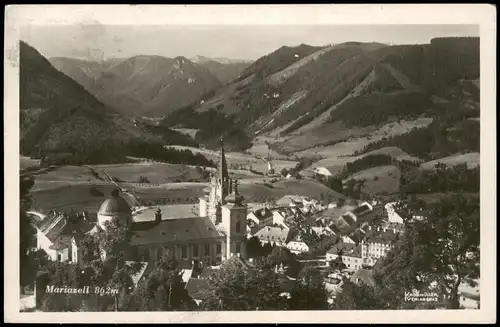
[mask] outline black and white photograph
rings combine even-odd
[[[380,18],[390,14],[391,4],[386,11],[358,5],[348,11],[366,15],[349,23],[349,16],[327,23],[327,13],[297,24],[285,20],[287,7],[295,12],[322,7],[301,5],[257,6],[103,6],[41,6],[13,6],[10,11],[17,33],[6,49],[6,63],[15,78],[6,77],[4,125],[6,132],[5,162],[14,161],[5,167],[5,204],[6,247],[11,251],[4,264],[16,265],[3,282],[14,290],[9,304],[18,320],[47,321],[61,313],[89,317],[112,313],[116,317],[140,317],[140,312],[162,312],[202,322],[204,313],[245,314],[259,322],[276,322],[296,314],[294,321],[355,322],[353,310],[361,315],[379,313],[387,320],[407,312],[408,323],[440,314],[438,322],[459,317],[495,322],[496,269],[495,72],[485,79],[486,71],[495,71],[495,8],[483,5],[457,8],[445,21],[417,22],[409,8],[393,22]],[[428,5],[413,13],[431,18],[450,10]],[[221,12],[220,20],[192,22],[203,9],[210,18]],[[335,18],[335,5],[323,5]],[[216,315],[206,321],[219,321]]]

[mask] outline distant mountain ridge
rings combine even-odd
[[[243,62],[219,59],[220,61],[200,56],[200,63],[195,63],[181,56],[174,58],[170,58],[153,55],[140,55],[129,58],[122,58],[110,59],[97,62],[85,60],[68,58],[51,58],[50,62],[59,70],[72,78],[84,87],[101,101],[115,108],[122,113],[137,116],[161,117],[191,102],[193,98],[197,98],[236,78],[241,71],[250,64]]]
[[[100,102],[81,85],[55,68],[35,49],[21,40],[19,50],[20,58],[20,154],[41,158],[46,156],[57,159],[57,163],[98,163],[123,162],[129,153],[142,153],[144,147],[149,146],[148,151],[155,151],[157,155],[167,159],[177,158],[175,153],[165,154],[160,151],[165,144],[182,144],[197,146],[190,138],[172,130],[139,122],[123,115],[111,107]],[[185,154],[180,160],[202,160]]]
[[[332,129],[342,133],[349,129],[356,128],[367,133],[382,124],[401,119],[413,119],[423,115],[433,117],[437,115],[436,101],[448,103],[458,102],[473,110],[465,115],[478,115],[479,97],[477,81],[479,77],[479,38],[434,38],[429,44],[411,45],[390,45],[378,43],[349,42],[321,47],[315,47],[303,44],[296,47],[282,47],[258,60],[241,72],[237,79],[215,91],[213,95],[204,97],[165,118],[164,122],[167,126],[178,125],[188,128],[192,125],[204,126],[203,119],[216,115],[233,117],[238,129],[243,130],[252,138],[256,136],[285,138],[284,142],[292,144],[299,136],[302,142],[316,142],[309,145],[332,143]],[[204,112],[214,112],[205,116]],[[213,135],[220,133],[214,130]]]

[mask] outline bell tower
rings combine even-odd
[[[235,179],[233,183],[233,192],[226,197],[225,202],[226,202],[222,207],[222,224],[226,232],[226,244],[225,255],[226,259],[230,258],[232,254],[239,254],[243,259],[247,258],[246,242],[247,238],[247,224],[246,220],[247,212],[247,207],[243,202],[244,198],[238,193],[238,183]]]

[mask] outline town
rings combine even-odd
[[[121,196],[119,187],[103,202],[94,218],[87,212],[74,212],[64,213],[53,211],[46,217],[31,212],[35,222],[37,243],[36,247],[50,261],[69,263],[84,271],[89,263],[85,261],[89,251],[86,237],[101,233],[107,238],[106,229],[121,226],[126,228],[127,242],[125,257],[127,266],[140,265],[130,276],[134,286],[126,290],[132,294],[163,259],[164,253],[169,252],[185,285],[185,291],[199,309],[210,294],[209,272],[231,269],[269,269],[279,275],[281,294],[286,299],[300,281],[299,274],[301,270],[313,270],[320,276],[324,285],[327,303],[331,305],[335,302],[336,294],[341,291],[346,281],[359,285],[374,286],[374,269],[386,256],[405,231],[404,220],[398,212],[399,202],[365,201],[355,200],[348,203],[341,200],[331,203],[308,197],[296,195],[286,195],[272,203],[247,203],[238,190],[238,180],[230,179],[224,152],[224,144],[221,138],[220,160],[203,197],[199,199],[197,217],[184,205],[133,207]],[[469,290],[461,293],[460,302],[463,307],[478,307],[478,295]],[[38,302],[45,295],[43,278],[39,280],[36,294]],[[421,209],[413,212],[411,219],[424,220],[427,214]],[[169,211],[177,212],[181,217],[163,217],[163,213]],[[100,259],[105,260],[107,254],[105,248],[99,248]],[[262,258],[274,258],[263,265]]]

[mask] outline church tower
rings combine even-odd
[[[221,149],[220,160],[215,174],[210,178],[210,186],[204,190],[206,195],[200,199],[200,216],[207,216],[216,224],[221,223],[221,206],[225,203],[225,199],[232,191],[232,182],[229,177],[225,155],[223,137],[221,137],[220,142]]]
[[[221,199],[222,200],[226,198],[228,196],[229,192],[229,177],[225,155],[223,137],[221,136],[220,142],[221,152],[220,161],[218,169],[218,181],[220,185]]]
[[[246,239],[247,241],[247,224],[246,220],[247,214],[247,207],[243,202],[244,198],[238,192],[238,185],[237,181],[234,181],[233,188],[233,192],[226,197],[225,202],[226,202],[222,207],[221,217],[222,219],[222,225],[225,231],[226,237],[226,244],[225,255],[226,259],[230,258],[232,254],[237,254],[238,252],[243,259],[247,259]]]

